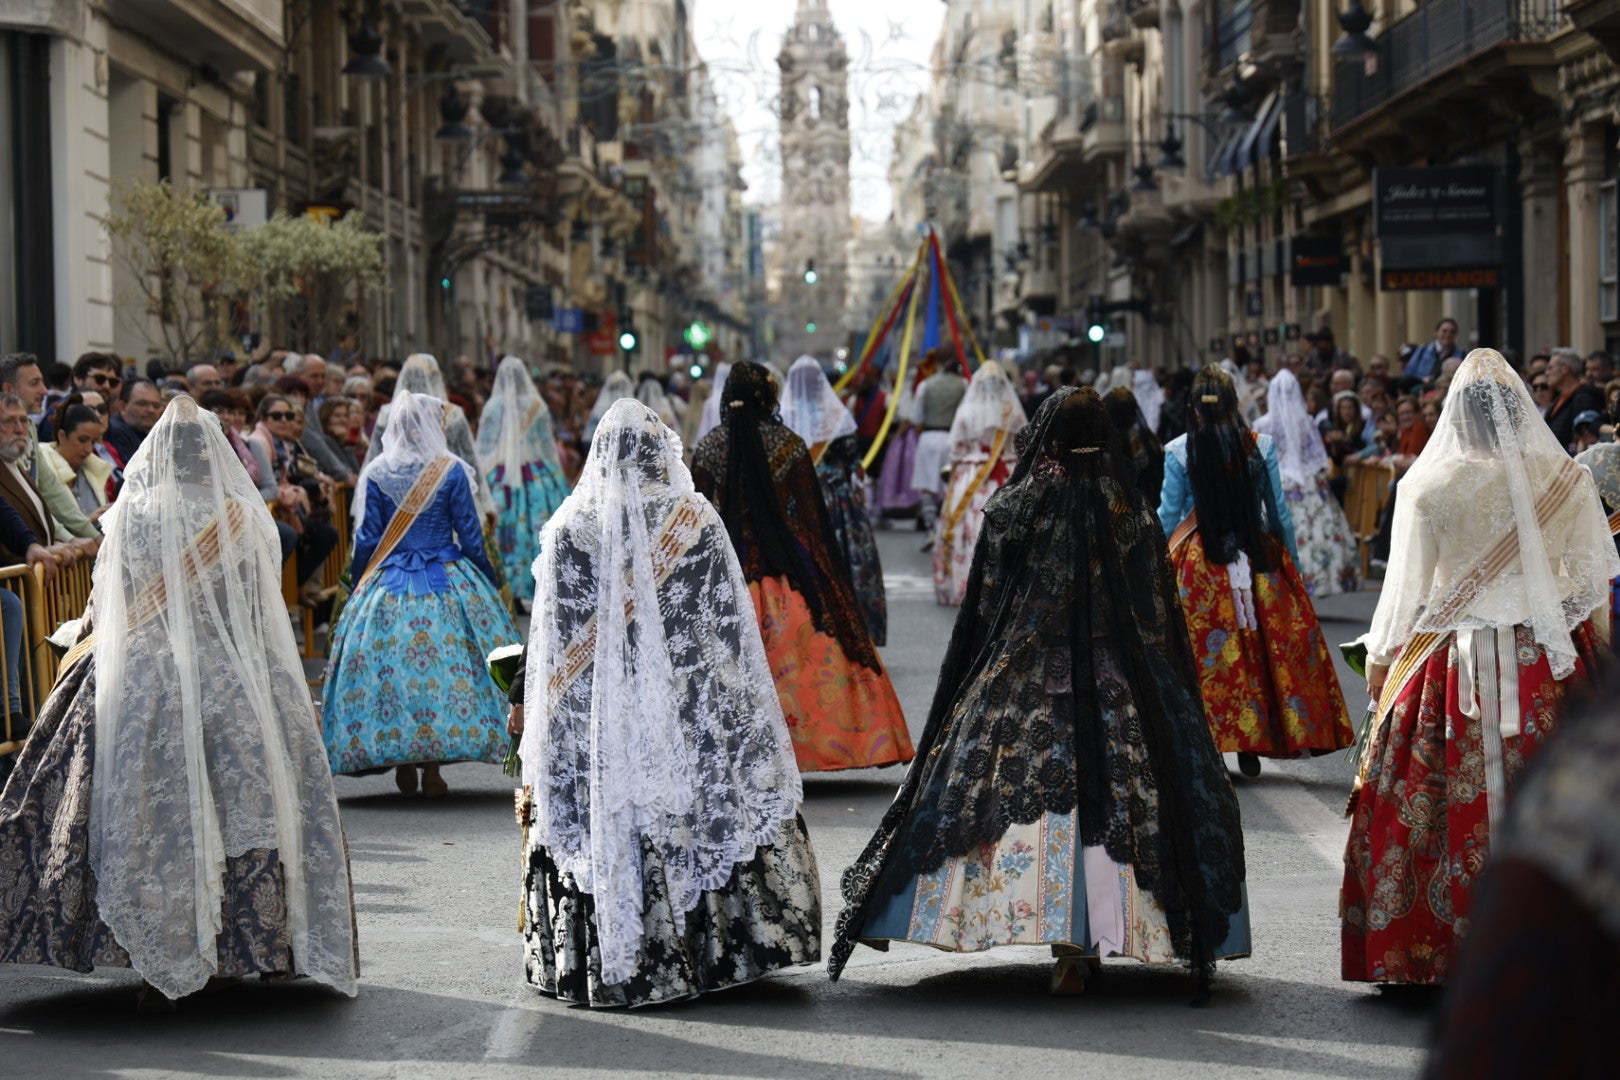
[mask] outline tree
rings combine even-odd
[[[224,209],[196,190],[174,188],[166,179],[155,183],[140,181],[114,188],[110,211],[103,224],[111,240],[113,258],[131,271],[135,295],[115,299],[115,304],[140,304],[145,317],[136,320],[153,351],[171,368],[179,370],[225,345],[230,338],[232,306],[252,284],[256,270],[246,259],[236,236],[226,227]]]
[[[280,328],[282,339],[309,348],[327,348],[341,336],[353,310],[358,311],[370,294],[385,288],[386,271],[381,235],[364,229],[360,214],[352,213],[330,224],[309,216],[293,216],[278,210],[268,221],[241,233],[242,250],[258,276],[253,288],[254,305],[260,319]]]

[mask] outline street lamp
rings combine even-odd
[[[1143,157],[1133,169],[1134,178],[1129,187],[1130,192],[1134,194],[1151,194],[1157,192],[1158,188],[1153,176],[1153,168]]]
[[[1155,168],[1160,171],[1181,172],[1187,167],[1182,153],[1183,143],[1175,129],[1173,121],[1167,121],[1165,133],[1158,146],[1161,153]]]
[[[526,162],[526,157],[518,148],[509,145],[501,160],[502,172],[496,181],[500,186],[519,187],[528,184],[528,177],[523,167]]]
[[[1331,47],[1330,54],[1341,59],[1364,59],[1378,52],[1377,42],[1366,33],[1374,19],[1360,0],[1349,0],[1347,7],[1335,15],[1344,35]]]
[[[442,124],[435,134],[436,139],[446,141],[467,141],[473,139],[475,135],[474,129],[465,122],[470,106],[460,95],[456,87],[451,86],[439,102],[438,108]]]
[[[368,19],[362,19],[358,28],[348,38],[348,42],[351,58],[342,70],[342,74],[363,78],[386,78],[392,75],[391,67],[381,54],[384,39]]]

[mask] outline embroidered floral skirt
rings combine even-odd
[[[775,845],[759,847],[752,861],[736,867],[724,888],[703,893],[696,907],[684,915],[684,934],[676,929],[676,913],[670,906],[659,857],[650,846],[643,846],[643,937],[636,973],[625,983],[603,984],[591,896],[580,891],[571,875],[561,876],[545,848],[531,851],[524,885],[524,950],[527,981],[542,992],[568,1002],[594,1006],[638,1006],[674,1001],[753,981],[785,968],[816,963],[821,957],[820,887],[816,863],[802,818],[794,818]]]
[[[1060,945],[1065,955],[1130,957],[1147,963],[1177,963],[1166,914],[1156,899],[1138,887],[1132,868],[1113,862],[1101,846],[1085,846],[1078,834],[1074,813],[1047,813],[1031,824],[1012,824],[997,841],[981,845],[969,855],[949,860],[935,872],[919,875],[866,918],[859,940],[882,947],[885,941],[913,942],[955,952],[976,952],[1003,945]],[[1215,951],[1216,960],[1250,955],[1250,937],[1247,900],[1230,918],[1228,935]]]
[[[984,518],[984,507],[992,495],[1002,487],[1010,475],[1013,458],[1004,455],[969,499],[967,507],[952,529],[947,517],[967,494],[970,485],[988,458],[988,454],[982,452],[961,457],[953,463],[942,510],[938,521],[933,553],[933,575],[937,602],[943,605],[961,606],[966,591],[974,551]]]
[[[507,482],[504,466],[498,466],[485,478],[498,512],[494,543],[497,565],[502,566],[513,597],[531,603],[534,596],[533,564],[539,552],[538,532],[570,493],[562,477],[541,461],[523,467],[515,485]]]
[[[880,517],[908,518],[916,516],[922,496],[911,484],[919,434],[914,428],[889,439],[883,461],[883,466],[877,482],[875,499],[876,511]]]
[[[1338,677],[1304,583],[1286,552],[1277,572],[1253,574],[1254,628],[1241,628],[1227,567],[1209,562],[1196,531],[1171,556],[1198,666],[1201,689],[1217,748],[1221,752],[1249,752],[1280,758],[1329,753],[1352,744],[1354,737]]]
[[[506,699],[487,673],[486,656],[495,649],[520,640],[519,633],[501,599],[482,574],[463,559],[445,564],[449,587],[429,595],[393,594],[376,577],[357,592],[345,609],[333,638],[323,702],[323,736],[333,773],[354,774],[403,764],[470,761],[500,763],[508,750]]]
[[[0,962],[48,965],[86,973],[98,967],[130,967],[130,958],[98,915],[95,876],[90,865],[89,838],[95,752],[95,684],[93,655],[76,663],[56,687],[37,720],[0,800]],[[226,859],[217,959],[219,976],[296,973],[288,933],[282,868],[274,849],[254,849]],[[189,878],[175,887],[190,889]]]
[[[850,573],[851,581],[869,631],[876,645],[886,645],[886,596],[881,564],[864,493],[849,472],[839,466],[823,465],[817,467],[817,474],[836,539]]]
[[[1344,512],[1322,475],[1308,485],[1302,486],[1286,478],[1282,481],[1282,492],[1294,523],[1299,556],[1297,568],[1309,595],[1314,599],[1337,594],[1358,591],[1361,587],[1360,563],[1357,545]]]
[[[1514,656],[1492,656],[1516,666],[1519,734],[1502,735],[1499,691],[1512,684],[1475,657],[1476,675],[1460,681],[1461,653],[1455,635],[1449,635],[1400,689],[1388,716],[1369,745],[1365,780],[1353,798],[1342,895],[1342,977],[1350,981],[1438,985],[1448,981],[1459,941],[1466,933],[1474,890],[1487,863],[1494,823],[1501,819],[1518,776],[1561,722],[1567,693],[1591,682],[1602,647],[1589,621],[1574,633],[1580,659],[1573,674],[1562,682],[1554,680],[1543,651],[1526,627],[1514,629]],[[1475,700],[1469,717],[1459,705],[1459,689],[1471,685]]]
[[[768,577],[749,584],[766,651],[801,771],[827,771],[910,762],[914,754],[901,706],[886,671],[870,669],[848,658],[837,640],[817,630],[806,601],[782,577]]]

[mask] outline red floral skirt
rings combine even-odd
[[[1216,745],[1221,752],[1249,752],[1279,758],[1328,753],[1350,745],[1355,739],[1338,678],[1304,582],[1285,550],[1277,572],[1252,574],[1256,629],[1241,628],[1226,566],[1207,560],[1200,536],[1195,531],[1170,554],[1199,669],[1200,685]]]
[[[1474,888],[1488,856],[1490,827],[1487,778],[1488,759],[1481,719],[1465,716],[1459,706],[1459,651],[1455,633],[1442,641],[1399,690],[1389,715],[1369,746],[1365,779],[1350,803],[1352,820],[1341,899],[1342,978],[1349,981],[1408,984],[1442,984],[1447,980],[1459,938],[1465,935]],[[1553,679],[1546,656],[1527,628],[1515,630],[1521,734],[1500,739],[1504,794],[1510,793],[1521,771],[1559,724],[1568,692],[1591,681],[1600,644],[1589,621],[1573,634],[1580,658],[1574,673],[1562,682]]]
[[[897,695],[884,669],[874,671],[847,658],[837,640],[817,630],[807,603],[782,577],[767,577],[748,585],[759,618],[765,649],[790,731],[800,771],[827,771],[905,763],[913,758],[914,750]]]

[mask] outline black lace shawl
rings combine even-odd
[[[1102,843],[1112,860],[1133,866],[1138,884],[1164,906],[1176,951],[1206,974],[1241,900],[1243,846],[1237,801],[1209,731],[1184,618],[1156,516],[1134,489],[1132,473],[1094,390],[1063,388],[1048,399],[1018,440],[1019,463],[1011,480],[989,502],[965,598],[948,647],[932,709],[901,791],[862,855],[843,877],[844,909],[830,954],[829,973],[836,979],[859,938],[868,914],[920,875],[1003,835],[1012,823],[1032,823],[1044,812],[1076,811],[1085,844]],[[1083,453],[1056,444],[1054,422],[1065,402],[1078,394],[1112,443]]]
[[[836,539],[812,460],[803,441],[779,421],[772,397],[768,404],[753,388],[748,369],[767,370],[758,364],[736,364],[728,378],[721,426],[710,432],[694,449],[692,473],[695,489],[710,500],[722,516],[748,581],[783,575],[806,602],[818,630],[836,639],[847,658],[874,671],[883,670]],[[743,379],[734,398],[733,386],[741,371]]]

